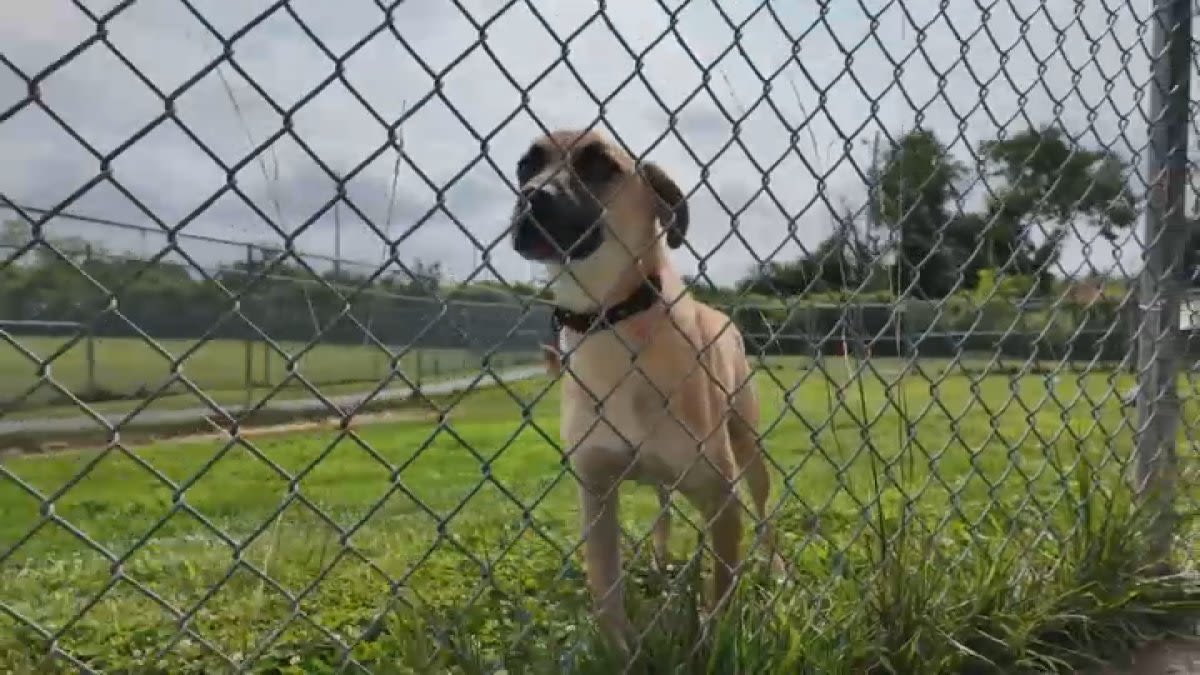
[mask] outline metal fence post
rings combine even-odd
[[[87,380],[86,390],[92,395],[99,395],[98,388],[96,362],[96,339],[94,331],[87,327],[84,340],[87,375],[86,376]]]
[[[414,349],[415,354],[416,372],[415,383],[419,389],[422,383],[424,367],[422,350],[418,348],[419,349]]]
[[[254,384],[253,367],[253,354],[254,344],[251,330],[245,330],[244,347],[244,392],[246,405],[250,405],[253,401]],[[254,249],[252,244],[246,244],[246,266],[243,283],[248,285],[247,282],[254,270]],[[245,286],[240,289],[244,292]]]
[[[1149,101],[1149,145],[1146,173],[1149,188],[1144,228],[1146,247],[1139,291],[1141,326],[1138,337],[1137,437],[1134,462],[1135,487],[1154,517],[1150,555],[1160,558],[1167,553],[1174,528],[1173,497],[1177,462],[1175,443],[1180,411],[1177,380],[1181,362],[1178,319],[1182,286],[1182,254],[1188,236],[1185,203],[1188,164],[1187,153],[1189,116],[1192,8],[1190,0],[1158,0],[1154,8],[1151,49],[1153,81]]]

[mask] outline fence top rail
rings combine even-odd
[[[0,209],[14,213],[24,211],[48,218],[58,217],[82,222],[102,225],[130,231],[166,236],[171,233],[163,229],[103,218],[72,213],[64,210],[50,210],[19,204],[10,205],[6,204],[0,204]],[[252,247],[261,247],[261,244],[192,233],[176,232],[175,237],[231,246]],[[323,258],[320,254],[311,255],[304,253],[299,254],[308,257]]]
[[[6,319],[0,318],[0,327],[22,327],[55,328],[84,328],[83,322],[60,320],[26,320]]]
[[[126,231],[164,237],[171,236],[175,238],[239,248],[246,248],[264,250],[276,250],[274,247],[258,242],[179,231],[174,233],[162,228],[75,213],[64,210],[52,210],[9,202],[0,204],[0,210],[16,214],[22,211],[38,215],[45,220],[52,218],[60,218],[110,227]],[[291,252],[297,257],[348,266],[377,267],[376,263],[360,260],[343,258],[305,251],[295,250]]]

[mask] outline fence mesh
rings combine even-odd
[[[139,2],[61,1],[12,10],[0,29],[0,537],[0,661],[6,671],[115,671],[614,672],[635,662],[646,672],[970,672],[1057,669],[1168,623],[1165,608],[1195,608],[1196,434],[1193,205],[1188,154],[1193,56],[1190,3],[773,3],[485,3]],[[649,435],[634,418],[653,415],[667,360],[691,375],[684,388],[706,387],[712,359],[630,342],[620,329],[559,334],[554,309],[604,258],[534,269],[514,251],[513,222],[539,187],[521,163],[533,141],[558,128],[596,129],[643,171],[652,160],[683,192],[691,222],[680,248],[657,241],[626,256],[669,255],[690,296],[660,299],[673,330],[695,300],[721,310],[736,331],[699,347],[746,353],[752,370],[713,409],[757,392],[753,411],[738,407],[710,432],[677,418],[688,438]],[[745,482],[769,482],[769,501],[646,488],[597,486],[572,439],[591,410],[614,423],[607,446],[650,466],[678,447],[754,447]],[[710,615],[704,578],[721,576],[732,512],[740,519],[745,562],[729,610]],[[598,245],[619,258],[623,230],[610,207]],[[772,524],[782,568],[747,547],[763,533]],[[612,162],[572,166],[587,186]],[[548,343],[565,347],[559,367],[543,359]],[[1164,563],[1172,576],[1145,578],[1146,562]]]

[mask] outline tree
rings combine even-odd
[[[988,141],[980,145],[980,153],[988,162],[991,176],[1002,178],[1005,184],[988,196],[987,216],[993,225],[988,232],[988,254],[994,266],[1007,265],[1018,273],[1036,275],[1043,290],[1052,282],[1051,268],[1058,263],[1062,244],[1075,224],[1095,230],[1108,241],[1116,240],[1118,231],[1132,225],[1136,218],[1137,199],[1125,181],[1130,169],[1121,158],[1109,150],[1085,148],[1061,129],[1044,126],[1030,129],[1010,137]],[[1040,243],[1032,236],[1039,230],[1044,234]]]
[[[736,291],[716,285],[705,273],[704,275],[683,275],[683,281],[694,297],[704,302],[712,304],[720,304],[727,303],[736,296]]]
[[[810,288],[818,276],[809,255],[789,262],[770,262],[756,266],[737,284],[736,289],[739,294],[751,294],[775,297],[788,297],[819,289]]]
[[[843,198],[839,207],[840,214],[832,219],[832,232],[812,249],[791,262],[771,263],[755,267],[737,286],[741,291],[763,295],[782,296],[843,290],[873,291],[886,289],[886,272],[878,271],[878,237],[863,225],[855,210]]]
[[[949,252],[959,278],[959,287],[966,290],[976,289],[989,266],[985,252],[987,248],[987,236],[989,225],[985,215],[976,213],[964,213],[953,216],[943,229],[943,234],[945,250]]]
[[[872,220],[876,227],[889,231],[896,258],[893,274],[896,292],[903,292],[911,288],[918,297],[934,298],[941,297],[955,289],[967,252],[951,247],[945,239],[944,231],[954,220],[948,205],[958,196],[958,187],[966,172],[966,167],[952,156],[949,149],[929,130],[918,127],[902,135],[883,156],[873,161],[871,180],[873,184]]]
[[[406,265],[406,271],[410,281],[408,285],[408,292],[415,295],[429,295],[435,293],[441,285],[444,279],[441,261],[427,262],[417,257],[411,264]]]
[[[81,264],[96,254],[103,253],[103,248],[95,245],[86,239],[78,236],[66,236],[52,237],[45,234],[35,242],[32,225],[22,220],[14,219],[4,222],[0,230],[0,251],[7,251],[7,255],[0,254],[0,259],[14,254],[17,249],[33,243],[30,255],[49,262],[60,261],[65,258],[77,264]]]
[[[5,249],[13,249],[18,248],[28,243],[31,237],[31,229],[28,223],[14,219],[5,221],[0,228],[0,248]]]

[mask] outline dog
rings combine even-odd
[[[536,139],[516,164],[520,194],[510,225],[512,248],[525,259],[543,265],[549,272],[558,346],[543,345],[544,364],[551,375],[562,373],[561,435],[580,489],[587,582],[600,629],[626,651],[633,629],[624,607],[617,487],[625,480],[656,486],[661,512],[652,534],[657,561],[666,562],[670,528],[669,499],[676,489],[705,516],[714,563],[707,608],[715,613],[725,605],[739,571],[742,522],[735,486],[744,476],[774,569],[782,568],[766,511],[770,481],[756,429],[761,414],[742,335],[727,315],[691,297],[668,252],[683,245],[690,221],[686,195],[662,167],[650,161],[640,164],[599,131],[556,130]]]

